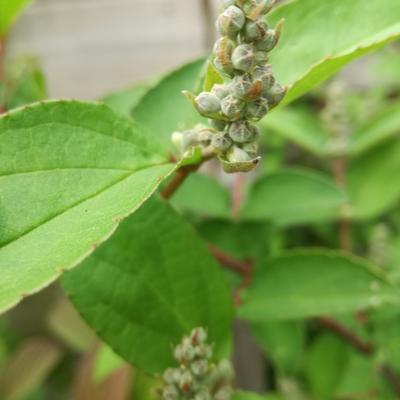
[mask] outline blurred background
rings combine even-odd
[[[55,98],[70,98],[91,99],[100,97],[107,93],[154,77],[188,60],[204,55],[208,47],[207,31],[209,30],[205,22],[208,18],[204,13],[204,7],[216,8],[217,0],[37,0],[23,14],[11,31],[7,46],[7,57],[28,53],[38,57],[47,79],[50,97]]]

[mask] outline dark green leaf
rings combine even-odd
[[[217,356],[226,355],[229,345],[232,313],[231,294],[220,268],[209,254],[205,245],[199,240],[190,226],[166,203],[153,199],[145,204],[138,212],[124,222],[112,238],[78,268],[64,276],[63,284],[77,309],[105,342],[119,354],[136,366],[149,372],[160,372],[174,364],[172,357],[172,349],[193,327],[202,326],[208,329],[211,342],[215,343],[215,352]]]

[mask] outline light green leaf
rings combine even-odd
[[[160,372],[174,364],[172,357],[173,346],[179,343],[183,335],[189,333],[192,328],[199,326],[207,328],[211,342],[215,343],[215,355],[225,356],[229,346],[232,314],[231,294],[221,270],[209,253],[205,245],[199,240],[190,226],[166,203],[153,198],[130,218],[123,222],[113,237],[78,268],[64,275],[63,285],[77,309],[105,342],[118,354],[139,368],[151,373]]]
[[[158,185],[174,168],[161,153],[158,145],[151,142],[134,122],[116,115],[107,106],[73,101],[60,101],[38,104],[6,114],[0,118],[0,311],[5,311],[27,295],[39,290],[53,281],[64,271],[74,267],[94,250],[96,246],[108,238],[121,220],[133,212],[154,192]]]
[[[364,154],[352,162],[349,168],[348,177],[348,188],[350,200],[353,207],[353,211],[354,217],[363,219],[372,218],[380,215],[397,204],[400,198],[400,181],[399,177],[400,165],[400,141],[396,138],[381,145]]]
[[[125,365],[125,361],[113,351],[108,345],[103,345],[97,350],[94,362],[93,378],[96,383],[100,383],[106,379],[112,374],[119,369]]]
[[[331,1],[311,0],[291,1],[276,9],[271,15],[270,22],[277,23],[282,17],[286,20],[279,45],[271,54],[270,60],[279,81],[283,84],[291,86],[283,102],[284,105],[294,100],[333,75],[349,62],[383,46],[400,36],[400,2],[396,0],[371,0],[367,2],[363,0],[339,0]]]
[[[400,102],[391,105],[381,113],[369,120],[352,135],[351,134],[350,153],[354,155],[359,155],[382,143],[386,140],[400,134]]]
[[[317,114],[305,108],[297,107],[287,107],[283,108],[277,108],[274,112],[270,114],[259,123],[265,135],[270,135],[271,131],[278,134],[317,155],[323,155],[326,151],[328,145],[329,135],[323,128]]]
[[[43,100],[47,98],[47,90],[45,78],[39,64],[38,60],[32,57],[25,56],[16,59],[7,65],[5,77],[6,84],[5,87],[5,101],[6,109],[9,110],[31,103]]]
[[[224,83],[224,79],[216,68],[212,62],[208,61],[204,80],[203,91],[207,91],[207,92],[211,91],[214,85],[218,84],[222,84]]]
[[[262,395],[255,393],[249,392],[237,391],[232,395],[232,400],[284,400],[282,399],[284,398],[277,394],[268,394]]]
[[[310,223],[335,219],[339,214],[339,207],[344,204],[346,200],[344,193],[329,179],[318,173],[300,170],[288,169],[267,175],[258,180],[251,188],[248,197],[241,214],[242,218],[254,220],[262,219],[271,221],[280,226]]]
[[[304,321],[273,321],[275,322],[257,323],[251,325],[251,329],[261,347],[267,356],[275,365],[281,374],[292,376],[300,372],[303,365],[305,353],[306,327]]]
[[[182,94],[182,90],[193,90],[197,82],[204,65],[204,60],[198,60],[184,66],[168,75],[146,93],[139,103],[133,110],[133,115],[134,119],[149,129],[151,133],[157,136],[162,143],[166,153],[173,148],[171,140],[171,134],[175,131],[179,131],[192,128],[198,122],[204,121],[186,98]]]
[[[0,0],[0,38],[4,37],[7,33],[11,26],[25,7],[32,3],[32,0]]]
[[[349,350],[346,343],[342,339],[331,333],[327,333],[317,338],[307,353],[306,376],[312,392],[317,399],[322,400],[332,400],[334,394],[345,374],[349,361]]]
[[[341,314],[389,303],[398,304],[400,300],[400,289],[391,286],[363,260],[342,255],[339,253],[320,250],[304,250],[291,252],[268,260],[257,268],[252,284],[246,292],[243,305],[239,310],[239,315],[249,320],[263,322],[271,320],[296,319],[328,314]]]
[[[189,176],[173,197],[171,201],[176,208],[186,213],[209,217],[226,218],[230,218],[230,196],[228,190],[221,185],[215,180],[207,176],[196,173]]]
[[[130,116],[133,110],[138,104],[150,88],[150,85],[146,84],[142,84],[130,88],[109,94],[102,98],[102,101],[106,104],[115,112],[120,114],[124,116]]]

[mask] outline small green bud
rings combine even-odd
[[[256,49],[259,51],[263,51],[268,52],[270,51],[276,46],[277,42],[277,37],[274,30],[269,29],[266,33],[264,37],[260,39],[256,45]]]
[[[196,346],[200,344],[204,344],[207,340],[207,333],[205,329],[201,327],[197,328],[194,328],[191,333],[190,335],[190,339],[193,346]]]
[[[195,395],[194,400],[212,400],[212,398],[208,390],[203,390],[196,394],[196,397]]]
[[[212,350],[211,346],[203,344],[196,347],[196,353],[197,357],[205,359],[210,359],[212,356]]]
[[[267,23],[260,19],[255,21],[248,20],[245,25],[243,37],[244,41],[249,42],[253,42],[261,40],[266,34],[268,30],[268,26]]]
[[[242,120],[238,121],[232,123],[229,127],[228,133],[232,140],[236,143],[240,143],[240,144],[253,141],[257,136],[257,131],[255,127],[247,121]]]
[[[227,37],[223,37],[216,41],[214,48],[214,52],[215,56],[214,63],[217,69],[228,74],[231,74],[233,70],[232,57],[233,52],[236,46],[235,42]]]
[[[234,377],[234,372],[233,367],[230,361],[226,359],[224,359],[219,362],[217,366],[218,373],[221,378],[226,381],[231,381]],[[242,148],[244,149],[244,145]]]
[[[163,390],[162,396],[163,400],[179,400],[179,398],[180,398],[178,389],[173,386],[166,386]]]
[[[265,66],[267,63],[269,59],[268,53],[264,51],[258,51],[256,52],[255,53],[255,64],[258,66]]]
[[[269,105],[268,101],[264,98],[260,98],[260,99],[254,101],[247,104],[246,109],[246,116],[251,119],[254,120],[259,120],[261,119],[268,113],[269,109]]]
[[[265,96],[269,104],[270,108],[274,107],[280,103],[286,94],[287,90],[287,87],[284,87],[278,83],[275,83],[270,89],[266,91]]]
[[[223,131],[225,128],[227,124],[227,122],[219,120],[210,120],[210,123],[212,127],[218,131]]]
[[[191,391],[193,382],[193,378],[190,372],[186,370],[182,372],[179,383],[179,387],[182,391],[184,393],[188,393]]]
[[[220,132],[214,135],[213,136],[211,144],[216,150],[220,152],[224,152],[228,150],[232,145],[233,143],[228,134],[221,132]]]
[[[253,21],[259,18],[260,16],[268,14],[268,13],[273,7],[275,3],[275,0],[247,0],[243,7],[243,9],[248,19],[253,20]]]
[[[233,93],[235,97],[242,99],[246,99],[247,95],[251,89],[252,87],[252,80],[249,74],[245,74],[241,75],[238,75],[234,77],[232,84],[232,93]]]
[[[262,91],[264,92],[269,89],[274,85],[275,81],[275,77],[274,77],[271,65],[265,65],[263,66],[256,66],[253,71],[253,79],[257,80],[261,80],[262,84]]]
[[[222,84],[214,84],[213,89],[212,87],[211,93],[213,94],[221,100],[226,97],[231,93],[231,85],[226,83]]]
[[[219,98],[214,95],[210,93],[206,92],[202,92],[196,97],[195,102],[200,112],[206,114],[210,114],[219,112],[221,108],[221,104]]]
[[[232,54],[232,63],[235,69],[240,71],[247,72],[253,68],[255,64],[255,56],[254,47],[249,44],[242,44],[235,48]]]
[[[223,114],[231,120],[236,120],[240,118],[245,105],[244,102],[232,95],[229,95],[221,101],[221,109]]]
[[[194,375],[199,376],[204,375],[207,373],[209,369],[208,362],[207,360],[200,360],[193,362],[191,365],[191,369]]]
[[[258,142],[254,141],[253,142],[247,143],[243,145],[242,144],[242,149],[252,158],[256,158],[258,154],[259,150]]]
[[[238,33],[243,27],[245,23],[246,18],[242,10],[238,7],[231,5],[220,15],[217,21],[217,28],[221,35],[225,36],[229,36],[231,37]]]
[[[227,156],[227,160],[232,163],[239,163],[251,161],[251,157],[243,150],[240,148],[236,146],[232,146],[230,150],[228,151]]]
[[[217,391],[217,392],[214,396],[214,400],[230,400],[232,395],[232,389],[229,387],[225,386]]]
[[[228,8],[231,6],[236,5],[236,0],[223,0],[222,4],[223,8],[227,9]]]

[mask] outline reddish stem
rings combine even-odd
[[[243,192],[245,181],[245,174],[241,173],[237,173],[234,179],[232,190],[232,215],[234,219],[238,218],[240,214],[241,205],[243,200]]]
[[[6,39],[4,38],[0,38],[0,82],[3,81],[4,81],[4,71],[5,59],[5,55]],[[0,98],[0,114],[1,114],[7,111],[6,110],[4,103],[3,105],[3,100],[4,99]]]

